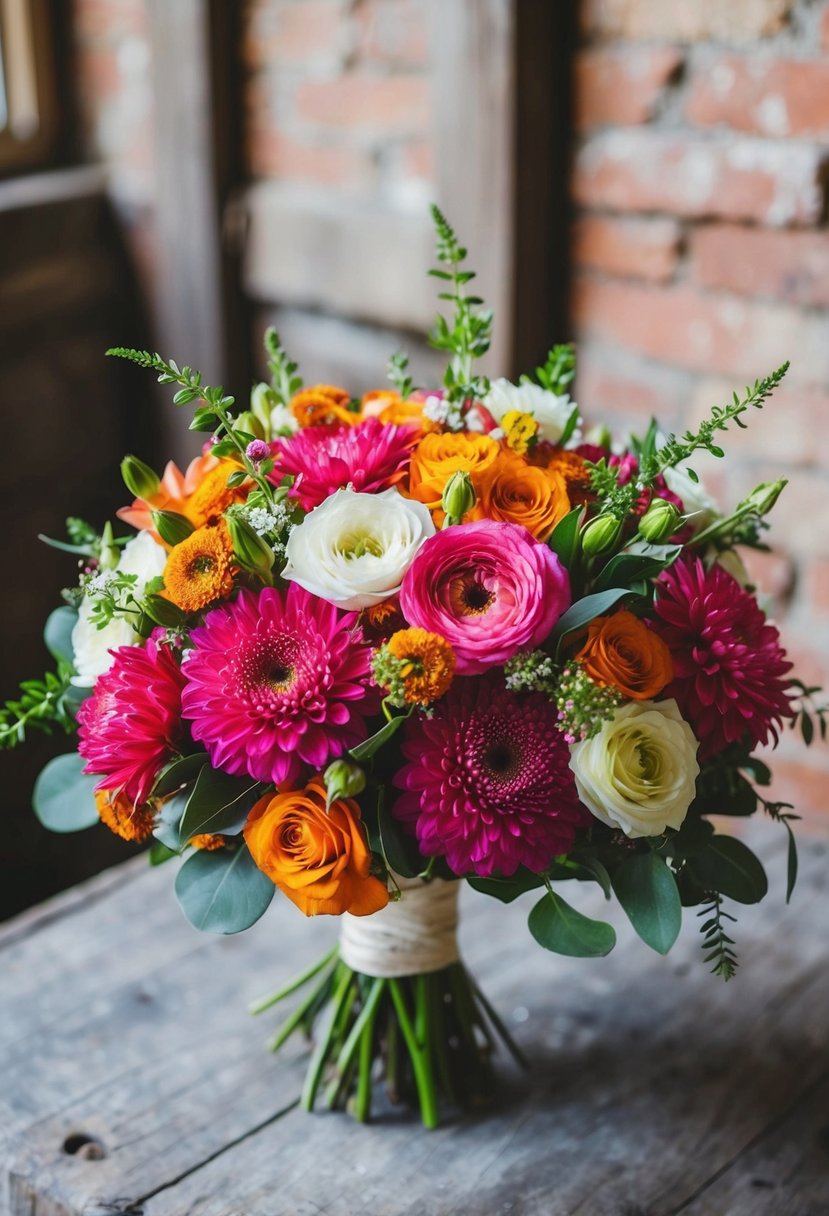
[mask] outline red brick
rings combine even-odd
[[[804,136],[825,137],[829,131],[829,62],[822,60],[770,59],[730,55],[721,56],[694,77],[686,106],[686,116],[699,126],[725,125],[737,130],[772,136]]]
[[[347,46],[348,36],[347,24],[337,0],[294,0],[290,3],[276,3],[272,0],[257,0],[246,6],[242,36],[242,59],[251,69],[266,68],[275,61],[305,63],[310,60],[330,57]]]
[[[803,557],[829,557],[829,473],[825,471],[800,470],[792,477],[779,498],[769,518],[771,524],[770,543],[775,549],[785,547],[787,551]],[[780,466],[772,454],[766,464],[754,466],[749,470],[740,471],[739,475],[746,494],[755,484],[772,480],[780,475]],[[815,637],[799,630],[797,635],[811,644],[817,642]]]
[[[625,361],[626,366],[618,367],[606,347],[586,341],[579,343],[578,372],[575,395],[581,407],[586,427],[603,424],[622,433],[625,427],[633,427],[639,431],[644,431],[654,416],[665,429],[672,429],[682,393],[683,374],[657,369],[641,361],[638,367],[630,365],[630,360]]]
[[[578,218],[573,231],[572,256],[575,263],[613,275],[638,278],[658,282],[666,281],[673,277],[679,256],[681,229],[676,221],[666,218],[623,218],[591,215]]]
[[[600,133],[586,140],[577,154],[573,188],[576,200],[582,205],[626,211],[662,211],[681,216],[745,219],[779,225],[817,222],[822,215],[823,201],[821,178],[824,156],[816,147],[746,137],[727,141],[633,128]]]
[[[712,225],[695,228],[691,241],[691,272],[695,281],[706,287],[726,290],[749,296],[764,296],[805,306],[829,306],[829,231],[774,231],[731,225]]]
[[[352,186],[371,182],[373,167],[369,156],[359,148],[337,144],[331,146],[319,145],[292,138],[283,131],[249,126],[247,133],[247,153],[250,172],[255,177],[276,177],[328,186]]]
[[[427,8],[418,0],[363,0],[356,11],[359,35],[359,53],[363,59],[391,63],[406,67],[422,67],[427,65],[429,53],[429,26]]]
[[[412,75],[378,76],[347,75],[333,80],[301,83],[296,94],[297,113],[300,118],[319,124],[340,127],[357,127],[388,132],[420,132],[426,128],[431,116],[429,84],[425,77]]]
[[[575,66],[575,106],[577,127],[583,128],[603,124],[637,124],[646,122],[653,117],[669,83],[677,74],[683,63],[684,55],[677,47],[626,47],[610,49],[604,48],[583,50],[577,56]]]
[[[825,835],[829,829],[829,768],[822,762],[821,753],[826,748],[816,741],[809,750],[801,743],[793,757],[772,753],[764,757],[772,770],[774,780],[769,789],[762,792],[769,801],[782,801],[794,806],[794,813],[801,816],[801,820],[793,825],[798,838],[808,835]]]
[[[763,605],[774,616],[778,616],[785,607],[793,592],[796,578],[796,569],[794,561],[788,554],[774,551],[768,552],[747,548],[739,551],[752,584],[756,587],[761,603],[768,601]]]
[[[757,38],[775,34],[782,28],[793,5],[791,0],[667,0],[581,0],[581,24],[585,32],[593,36],[611,38],[620,37],[649,39],[678,39],[686,41],[719,41],[752,42]]]
[[[783,306],[759,304],[734,297],[707,295],[685,285],[660,288],[633,283],[594,280],[585,276],[577,281],[574,296],[574,319],[578,329],[622,347],[692,370],[727,374],[745,383],[769,372],[790,357],[789,382],[820,384],[829,382],[829,345],[824,318]]]
[[[747,429],[733,428],[728,431],[726,448],[737,460],[752,461],[773,459],[778,464],[779,474],[788,474],[794,468],[815,465],[823,455],[817,439],[825,428],[825,420],[829,415],[829,392],[788,386],[788,377],[759,411],[755,411],[746,419]],[[726,404],[736,386],[733,378],[720,380],[704,380],[697,385],[689,401],[683,425],[693,427],[710,414],[711,406]]]
[[[129,35],[146,34],[149,25],[146,0],[74,0],[71,6],[73,34],[76,40],[98,43],[110,43]]]

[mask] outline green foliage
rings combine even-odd
[[[281,343],[279,336],[275,328],[269,326],[265,331],[264,342],[271,379],[271,387],[279,403],[287,407],[291,399],[302,387],[303,381],[297,370],[297,363],[291,360]]]
[[[726,981],[734,977],[738,964],[733,939],[728,935],[722,922],[726,920],[736,923],[736,918],[723,910],[721,896],[715,893],[709,895],[707,904],[697,915],[703,919],[700,927],[703,935],[702,947],[704,952],[704,961],[713,963],[711,972]]]
[[[42,680],[34,679],[23,681],[20,685],[20,698],[7,701],[0,709],[0,750],[12,748],[25,741],[27,730],[31,728],[46,734],[53,734],[56,728],[70,734],[74,730],[77,693],[71,684],[72,669],[67,663],[60,663],[57,672],[47,672]]]
[[[798,860],[796,840],[790,823],[801,819],[799,815],[789,813],[793,809],[791,804],[780,802],[770,802],[757,795],[766,814],[776,822],[781,823],[784,827],[788,836],[787,867],[787,884],[786,903],[790,902],[797,879],[798,869]]]
[[[741,841],[736,838],[723,835],[713,835],[706,847],[688,860],[687,867],[696,883],[705,891],[718,893],[745,904],[752,904],[760,901],[767,894],[768,882],[763,866],[751,850]]]
[[[808,686],[798,679],[792,679],[791,683],[799,695],[792,723],[793,727],[799,730],[806,746],[810,746],[814,739],[816,725],[821,741],[825,742],[827,738],[827,718],[829,718],[829,705],[817,703],[814,698],[824,690],[819,686]]]
[[[495,898],[504,903],[510,903],[525,893],[537,889],[545,884],[545,878],[520,866],[515,874],[509,878],[499,878],[469,877],[467,881],[470,887],[481,893]]]
[[[206,764],[200,770],[193,790],[187,802],[179,829],[181,846],[194,835],[205,834],[235,835],[241,832],[251,809],[267,789],[265,785],[248,777],[233,777]]]
[[[348,753],[349,757],[357,763],[361,763],[373,757],[380,748],[395,735],[402,725],[411,714],[411,707],[408,712],[391,717],[376,733],[353,748]]]
[[[425,869],[415,838],[405,830],[398,820],[393,816],[384,796],[384,791],[382,785],[377,792],[377,819],[380,848],[388,868],[404,878],[413,878]]]
[[[584,506],[578,506],[572,510],[556,524],[548,543],[553,552],[558,556],[567,570],[572,571],[579,552],[579,535],[585,512]]]
[[[620,522],[626,520],[631,513],[633,506],[642,491],[637,479],[632,479],[623,485],[619,484],[617,468],[608,465],[606,459],[602,458],[595,463],[587,462],[592,493],[596,496],[596,515],[610,515]]]
[[[549,886],[547,892],[530,912],[528,923],[531,934],[540,945],[553,952],[572,957],[598,957],[607,955],[615,946],[616,935],[612,925],[589,918],[578,912]]]
[[[413,387],[413,379],[408,372],[409,362],[408,356],[403,351],[398,351],[391,356],[388,362],[387,374],[388,378],[404,401],[410,397]]]
[[[448,401],[458,406],[466,399],[484,397],[490,386],[485,376],[472,376],[473,360],[485,354],[490,344],[493,316],[492,311],[481,308],[483,301],[477,296],[467,295],[466,286],[475,276],[474,272],[461,268],[468,251],[460,245],[453,230],[439,209],[433,205],[431,210],[437,236],[437,260],[448,269],[433,269],[428,273],[447,284],[447,289],[439,293],[439,298],[454,304],[454,314],[450,323],[439,314],[429,339],[433,346],[450,354],[451,360],[444,374],[444,384]]]
[[[49,830],[62,833],[76,832],[92,826],[100,820],[94,798],[94,788],[100,778],[82,773],[85,762],[76,752],[53,758],[41,772],[35,784],[33,795],[33,806],[38,819]]]
[[[557,396],[567,393],[575,377],[576,367],[576,356],[574,344],[569,343],[554,345],[548,353],[544,365],[535,369],[535,378],[541,386]]]
[[[681,925],[681,901],[674,876],[662,858],[654,851],[629,857],[612,875],[613,890],[637,933],[644,942],[660,954],[667,954],[677,938]]]
[[[234,934],[247,929],[261,917],[271,902],[275,889],[273,883],[255,864],[246,846],[242,843],[236,848],[224,848],[212,851],[201,850],[194,852],[185,860],[176,877],[175,893],[186,918],[196,929],[219,934]]]
[[[605,591],[591,594],[575,602],[560,618],[548,642],[544,644],[546,648],[558,648],[568,634],[583,627],[596,617],[602,615],[624,598],[633,594],[628,588],[613,588]]]
[[[44,642],[51,655],[58,663],[62,662],[71,665],[74,658],[74,651],[72,646],[71,637],[72,632],[78,619],[77,611],[67,606],[62,606],[52,611],[47,619],[44,629]]]
[[[612,557],[602,569],[594,583],[595,591],[599,592],[614,588],[628,587],[642,580],[652,580],[676,561],[683,548],[678,545],[661,545],[651,544],[645,541],[634,541],[621,552]]]
[[[100,539],[94,528],[89,523],[78,517],[71,516],[66,519],[66,529],[71,543],[80,546],[87,546],[93,549]]]

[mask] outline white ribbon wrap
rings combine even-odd
[[[437,971],[459,960],[457,937],[459,883],[454,881],[409,879],[397,878],[402,897],[372,915],[357,917],[345,913],[341,919],[340,952],[342,960],[355,971],[377,978],[393,978]]]

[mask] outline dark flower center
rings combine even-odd
[[[509,780],[517,774],[520,762],[520,756],[512,744],[504,740],[500,740],[493,743],[485,750],[482,759],[484,765],[496,779]]]

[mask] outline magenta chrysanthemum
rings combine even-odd
[[[396,802],[393,814],[415,831],[422,854],[443,856],[456,874],[512,875],[520,864],[539,873],[558,855],[571,848],[576,829],[590,818],[579,802],[569,764],[570,752],[556,725],[556,710],[544,695],[535,693],[520,695],[508,691],[501,677],[493,675],[478,679],[457,679],[447,696],[436,704],[432,718],[413,717],[408,721],[402,750],[409,763],[395,776],[394,785],[406,791]]]
[[[521,525],[482,519],[474,523],[450,527],[427,539],[403,579],[400,595],[401,608],[408,623],[444,637],[456,652],[458,672],[470,676],[506,662],[520,650],[533,648],[543,642],[570,603],[569,573],[549,547],[533,538]]]
[[[159,770],[178,751],[182,735],[181,710],[182,674],[169,648],[151,637],[144,646],[121,646],[114,651],[114,660],[109,670],[98,678],[93,695],[81,705],[78,713],[79,735],[78,752],[87,762],[84,772],[103,775],[97,787],[121,792],[135,805],[146,801]]]
[[[356,625],[357,613],[345,613],[293,583],[284,595],[269,587],[256,595],[244,589],[234,603],[215,608],[192,634],[193,649],[181,665],[186,681],[181,703],[184,718],[191,720],[193,738],[205,744],[213,766],[233,775],[247,773],[258,780],[277,783],[299,777],[303,763],[316,770],[368,736],[364,720],[377,706],[377,692],[370,687],[370,649]]]
[[[384,424],[373,416],[356,425],[334,428],[327,426],[302,427],[293,437],[276,440],[272,449],[277,460],[274,478],[281,478],[287,473],[298,478],[290,494],[308,512],[338,489],[350,486],[357,492],[376,492],[390,487],[402,478],[419,435],[417,429],[406,425]]]
[[[664,694],[674,698],[700,742],[699,756],[702,761],[722,751],[727,745],[749,739],[751,746],[777,739],[782,720],[793,714],[786,676],[792,666],[781,647],[778,630],[767,622],[754,597],[717,563],[707,570],[699,559],[679,562],[660,576],[655,607],[657,618],[653,626],[671,650],[675,678]]]

